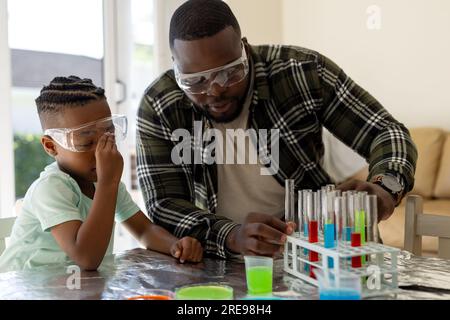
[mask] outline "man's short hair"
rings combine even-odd
[[[170,48],[173,49],[175,39],[190,41],[212,36],[223,30],[227,27],[232,26],[240,38],[241,34],[239,23],[228,5],[224,2],[220,0],[188,0],[175,11],[171,19],[169,38]]]

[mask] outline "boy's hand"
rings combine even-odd
[[[203,249],[200,243],[197,239],[190,237],[185,237],[180,239],[173,244],[170,250],[172,256],[180,260],[181,263],[184,263],[185,261],[194,262],[201,262],[203,255]]]
[[[105,133],[99,140],[96,147],[95,155],[96,159],[96,163],[97,181],[104,183],[119,183],[121,179],[123,168],[123,159],[120,153],[117,148],[114,135],[109,133]]]

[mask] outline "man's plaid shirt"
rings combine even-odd
[[[378,101],[354,82],[333,62],[317,52],[300,47],[284,46],[250,46],[255,76],[249,123],[252,129],[279,129],[280,134],[279,147],[280,153],[278,173],[274,177],[283,187],[285,179],[295,179],[295,189],[316,189],[332,181],[321,165],[324,149],[322,141],[322,127],[324,126],[338,138],[365,158],[369,164],[369,179],[377,174],[389,173],[401,178],[407,192],[413,188],[417,152],[406,127],[394,119],[381,105]],[[193,137],[194,121],[202,121],[204,131],[212,126],[209,119],[192,103],[176,83],[173,70],[169,70],[152,83],[146,91],[140,105],[137,122],[137,171],[139,183],[142,190],[148,214],[155,223],[165,228],[178,237],[193,236],[201,241],[207,253],[224,258],[231,254],[225,247],[225,238],[237,224],[216,214],[218,185],[216,164],[187,164],[175,165],[171,159],[172,148],[179,142],[172,139],[172,132],[179,128],[187,129]],[[194,138],[191,146],[194,153]]]

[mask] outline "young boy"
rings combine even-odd
[[[125,138],[127,127],[126,117],[116,115],[112,116],[102,88],[96,87],[91,80],[72,76],[54,78],[50,84],[42,89],[40,95],[36,100],[38,112],[44,132],[41,142],[46,152],[57,161],[47,166],[38,179],[31,185],[24,198],[23,208],[14,225],[10,245],[0,258],[0,272],[24,269],[72,260],[84,270],[96,270],[106,254],[113,232],[114,219],[125,226],[146,248],[171,255],[183,262],[187,261],[198,262],[202,259],[203,248],[196,239],[189,237],[178,239],[162,228],[152,223],[132,200],[123,183],[120,182],[123,168],[123,159],[117,148],[115,141]]]

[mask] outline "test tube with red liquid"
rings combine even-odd
[[[315,205],[318,201],[319,193],[307,193],[307,206],[308,228],[308,241],[311,243],[318,243],[318,223],[316,210],[318,210]],[[309,250],[309,262],[319,262],[319,256],[318,252],[316,252]],[[310,265],[310,277],[315,278],[312,265]]]

